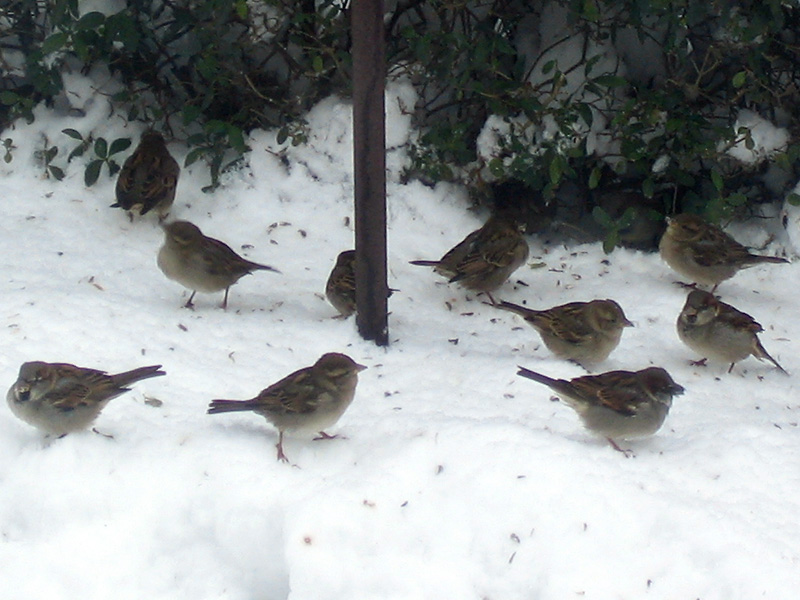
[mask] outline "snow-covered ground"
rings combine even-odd
[[[696,357],[678,340],[674,323],[687,294],[657,255],[623,250],[604,255],[599,244],[563,247],[530,236],[531,261],[495,297],[539,307],[595,298],[614,297],[635,323],[601,370],[664,366],[685,389],[658,435],[629,445],[637,455],[630,460],[581,428],[577,416],[541,386],[514,375],[519,364],[562,378],[583,375],[581,367],[554,359],[523,320],[485,304],[408,260],[438,257],[486,218],[466,211],[466,193],[454,186],[398,183],[409,126],[396,101],[409,91],[399,86],[389,97],[389,225],[391,286],[390,347],[381,349],[359,338],[353,319],[338,320],[322,292],[337,253],[353,245],[350,107],[329,99],[312,114],[310,145],[288,149],[286,163],[278,158],[274,131],[254,134],[249,167],[229,177],[216,193],[202,194],[208,178],[200,164],[183,172],[172,216],[190,220],[252,259],[279,267],[283,274],[257,273],[232,287],[228,312],[218,309],[221,296],[198,295],[195,312],[180,308],[188,293],[157,270],[155,257],[163,236],[153,218],[132,223],[112,204],[114,181],[104,173],[96,186],[85,189],[81,159],[72,162],[62,183],[46,179],[30,156],[45,131],[51,143],[72,147],[60,129],[71,127],[111,138],[140,135],[96,105],[85,119],[51,117],[42,111],[34,124],[2,132],[18,146],[11,164],[0,163],[1,267],[5,283],[0,376],[9,387],[24,360],[63,361],[116,372],[148,364],[163,364],[168,376],[141,382],[107,407],[95,425],[112,439],[88,431],[49,441],[4,408],[0,411],[0,584],[3,599],[230,600],[491,599],[794,599],[800,586],[800,363],[794,342],[800,338],[798,264],[757,266],[720,285],[722,298],[763,323],[762,342],[792,376],[749,357],[727,375],[727,365],[689,366]],[[211,398],[246,398],[327,351],[343,351],[365,365],[353,405],[331,432],[347,437],[323,442],[289,437],[284,448],[296,467],[275,461],[276,431],[256,414],[205,415]],[[736,238],[759,247],[768,235],[759,229],[738,226]],[[785,240],[780,235],[764,252],[783,253]],[[186,149],[174,143],[171,149],[181,163]]]

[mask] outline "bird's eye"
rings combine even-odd
[[[30,390],[27,386],[23,388],[18,388],[17,393],[19,400],[24,402],[29,400],[30,396]]]
[[[697,319],[697,315],[693,314],[689,315],[687,315],[686,320],[690,323],[695,323]]]

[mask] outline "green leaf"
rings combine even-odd
[[[318,54],[313,57],[312,66],[313,70],[317,73],[321,73],[324,67],[323,60],[321,55]]]
[[[85,30],[95,30],[100,28],[105,23],[106,19],[105,15],[97,11],[92,11],[82,16],[75,25],[75,29],[78,31]]]
[[[593,113],[591,108],[588,103],[578,103],[575,108],[581,117],[588,127],[591,127],[593,123]]]
[[[69,154],[67,158],[67,162],[71,162],[73,158],[79,157],[83,155],[88,147],[88,144],[82,143],[74,148]]]
[[[582,17],[588,21],[593,22],[597,22],[600,18],[600,13],[599,9],[597,5],[594,1],[590,0],[584,0],[582,3]]]
[[[247,20],[249,12],[248,7],[246,0],[237,0],[235,6],[235,10],[238,17],[243,20]]]
[[[588,184],[589,189],[596,189],[599,185],[602,174],[601,168],[594,167],[590,173]]]
[[[64,128],[61,132],[68,136],[79,141],[83,141],[83,137],[77,130],[69,128],[65,129]]]
[[[84,175],[84,179],[86,187],[91,187],[98,180],[101,168],[103,164],[103,160],[92,160],[87,166]]]
[[[196,121],[200,117],[202,113],[202,109],[200,107],[193,105],[187,105],[183,107],[182,114],[182,120],[184,125],[188,125]]]
[[[133,17],[131,17],[129,11],[121,11],[106,18],[104,32],[105,37],[110,41],[117,41],[123,44],[127,51],[133,53],[138,47],[140,38],[136,23]]]
[[[747,71],[740,71],[735,74],[732,79],[732,85],[737,89],[742,87],[746,83],[747,77]]]
[[[553,186],[557,187],[560,182],[561,178],[563,174],[563,163],[564,159],[558,155],[554,155],[550,162],[549,169],[549,174],[550,180]]]
[[[276,138],[276,140],[277,144],[281,145],[282,144],[287,140],[288,136],[288,128],[286,127],[282,127],[278,132]]]
[[[243,133],[241,129],[235,126],[229,126],[228,131],[228,137],[231,147],[238,152],[242,153],[246,151],[247,147],[244,141]]]
[[[730,195],[727,199],[727,203],[733,206],[742,206],[747,204],[748,200],[746,195],[741,193],[735,193]]]
[[[494,176],[499,178],[505,176],[505,167],[502,159],[495,157],[489,161],[488,166],[490,173]]]
[[[715,170],[711,170],[711,179],[714,186],[717,191],[721,193],[724,188],[724,182],[722,177],[720,173]]]
[[[598,222],[604,229],[611,230],[616,229],[616,225],[613,220],[607,212],[603,208],[599,206],[595,206],[592,211],[592,215],[596,222]]]
[[[623,230],[629,228],[632,224],[637,215],[637,210],[635,206],[630,206],[625,210],[623,214],[618,220],[616,225],[618,230]]]
[[[118,138],[112,142],[109,149],[108,156],[110,156],[123,151],[130,147],[132,142],[130,138]]]
[[[652,178],[648,177],[642,183],[642,191],[643,195],[647,198],[652,198],[655,192],[655,183]]]
[[[94,147],[95,154],[100,158],[105,159],[108,155],[108,145],[105,139],[100,137],[96,139]]]
[[[786,199],[788,203],[794,206],[800,206],[800,197],[797,193],[791,192],[793,193],[788,194]]]
[[[5,91],[0,92],[0,103],[7,106],[11,106],[15,104],[20,100],[20,96],[14,92],[7,90],[3,90]]]
[[[50,165],[48,169],[51,175],[58,181],[64,180],[65,174],[63,170],[56,166]]]
[[[184,162],[184,167],[187,167],[194,163],[206,153],[207,149],[202,147],[200,148],[196,148],[190,151],[187,155]]]
[[[603,242],[603,250],[605,254],[610,254],[614,249],[617,245],[619,241],[619,230],[613,229],[607,235]]]
[[[46,55],[59,50],[65,46],[69,38],[68,32],[60,32],[52,35],[45,39],[41,46],[41,52]]]

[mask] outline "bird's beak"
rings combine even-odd
[[[360,372],[368,368],[367,366],[359,364],[356,364],[357,372]]]

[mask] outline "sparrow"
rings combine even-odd
[[[277,460],[289,462],[283,450],[284,432],[299,433],[318,433],[323,440],[335,437],[325,433],[325,429],[335,424],[353,400],[358,379],[358,373],[368,368],[353,361],[349,356],[339,353],[326,353],[314,365],[296,371],[261,391],[255,398],[243,401],[219,399],[214,400],[209,404],[208,414],[242,411],[252,411],[262,416],[278,429]]]
[[[165,218],[174,200],[180,171],[179,165],[169,152],[162,135],[154,131],[148,131],[142,135],[139,145],[123,164],[116,185],[116,203],[110,205],[129,211],[132,219],[133,211],[143,215],[154,209],[158,212],[161,220]]]
[[[69,433],[88,428],[94,421],[109,401],[130,390],[128,385],[144,379],[165,375],[160,365],[148,366],[113,375],[99,370],[79,367],[72,364],[35,361],[25,363],[21,366],[17,380],[8,390],[7,401],[12,412],[19,418],[31,425],[49,434],[61,437]]]
[[[355,313],[356,309],[355,286],[355,250],[347,250],[340,253],[326,283],[325,293],[328,300],[339,312],[341,317],[346,318]]]
[[[456,282],[467,289],[486,293],[492,304],[496,304],[490,292],[499,288],[515,270],[525,263],[529,254],[529,247],[524,237],[514,222],[501,216],[494,215],[481,228],[471,233],[443,256],[440,260],[413,260],[409,264],[433,267],[435,272],[447,278],[450,283]]]
[[[606,438],[613,448],[628,455],[627,451],[621,449],[614,439],[632,439],[651,435],[658,431],[667,416],[674,396],[682,394],[685,390],[661,367],[651,367],[638,371],[612,371],[596,375],[582,376],[569,380],[551,378],[520,366],[518,375],[534,380],[547,386],[560,395],[561,399],[576,411],[587,429]]]
[[[697,215],[683,213],[667,219],[667,228],[659,244],[660,255],[669,266],[682,275],[690,278],[696,283],[713,286],[712,294],[720,283],[732,277],[740,270],[761,263],[788,263],[786,259],[779,257],[755,255],[719,228],[705,221]]]
[[[193,291],[184,306],[191,309],[194,305],[192,301],[197,291],[211,293],[226,290],[221,307],[226,310],[229,288],[242,277],[258,270],[265,270],[280,273],[276,268],[247,260],[239,255],[222,241],[205,236],[198,227],[188,221],[175,221],[164,226],[165,240],[157,256],[157,265],[168,278]]]
[[[710,293],[700,290],[693,290],[689,295],[676,323],[677,331],[680,338],[690,349],[706,357],[723,362],[730,362],[728,373],[732,371],[735,363],[751,355],[760,360],[766,359],[775,365],[781,372],[788,374],[776,360],[768,353],[759,340],[757,334],[763,331],[763,327],[749,315],[719,300]]]
[[[517,314],[538,331],[546,347],[559,358],[580,363],[592,363],[604,361],[618,345],[624,328],[634,326],[627,318],[618,303],[609,299],[586,302],[574,302],[543,310],[535,310],[502,300],[496,307]]]

